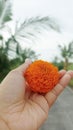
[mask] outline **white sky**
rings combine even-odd
[[[55,18],[60,25],[62,30],[62,33],[60,34],[57,33],[52,31],[50,33],[50,31],[44,35],[42,37],[37,44],[34,43],[32,47],[32,49],[34,49],[37,53],[41,54],[40,58],[51,61],[55,55],[59,56],[58,52],[59,53],[57,45],[60,44],[68,44],[73,38],[73,0],[14,0],[13,10],[14,12],[14,17],[13,17],[16,22],[16,20],[20,20],[22,21],[26,18],[33,16],[51,16]],[[26,46],[24,45],[23,45],[24,47]],[[31,46],[29,45],[28,45],[29,47]]]

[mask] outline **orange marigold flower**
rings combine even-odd
[[[45,93],[48,92],[53,89],[56,84],[58,83],[59,79],[59,77],[58,68],[56,67],[51,63],[44,61],[40,60],[36,60],[38,61],[33,62],[27,69],[24,75],[28,84],[29,84],[29,88],[30,87],[32,91],[41,93]]]

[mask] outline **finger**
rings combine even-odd
[[[69,70],[68,72],[67,70],[67,75],[68,73],[71,77],[72,79],[73,77],[73,70]]]
[[[57,98],[64,89],[68,84],[70,81],[73,75],[73,72],[67,72],[63,77],[63,79],[62,77],[58,84],[54,87],[55,88],[51,90],[53,91],[47,93],[45,96],[46,99],[48,103],[49,107],[51,107],[56,100]]]
[[[59,79],[60,79],[66,74],[66,70],[60,70],[59,72],[60,76]]]
[[[24,64],[23,64],[17,68],[15,69],[18,71],[22,73],[24,73],[28,67],[32,62],[30,59],[26,59]]]

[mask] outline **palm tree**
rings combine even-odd
[[[73,58],[73,41],[69,43],[68,46],[68,48],[66,45],[62,46],[60,45],[58,46],[60,50],[61,55],[64,60],[64,69],[68,70],[67,69],[69,61],[69,59]]]
[[[6,23],[11,21],[12,19],[12,5],[11,0],[0,0],[0,31],[2,28],[3,30],[5,26],[7,30],[8,28],[7,32],[8,30],[9,34],[11,33],[11,37],[7,40],[9,40],[8,42],[9,44],[10,38],[14,43],[18,43],[21,39],[24,40],[29,40],[34,41],[34,39],[38,37],[39,34],[43,32],[43,28],[44,29],[48,30],[49,28],[53,29],[57,31],[61,31],[60,30],[59,26],[53,18],[47,16],[45,17],[40,17],[38,16],[34,18],[34,17],[27,19],[26,18],[22,24],[18,23],[16,23],[15,31],[13,35],[11,32],[10,33],[11,29],[6,25]]]
[[[53,19],[47,16],[45,17],[41,17],[37,16],[39,17],[34,17],[27,19],[25,19],[23,23],[18,25],[17,23],[16,26],[15,31],[14,35],[13,35],[15,40],[18,41],[19,38],[23,38],[29,40],[35,40],[33,39],[37,38],[38,34],[41,34],[43,30],[44,29],[48,30],[49,28],[53,29],[57,31],[60,31],[59,27]]]
[[[8,21],[12,20],[12,8],[11,1],[9,0],[0,0],[0,28],[5,27],[6,22],[10,22]]]
[[[29,41],[34,42],[35,42],[40,35],[43,31],[44,29],[47,30],[50,28],[59,32],[60,32],[59,26],[55,21],[53,18],[47,16],[45,17],[38,17],[40,16],[29,18],[30,19],[26,19],[23,21],[24,22],[20,24],[20,22],[16,23],[15,29],[13,34],[12,31],[12,29],[8,26],[8,22],[11,22],[13,20],[12,17],[12,5],[11,0],[0,0],[0,39],[2,42],[0,44],[0,49],[1,53],[0,56],[0,60],[1,60],[3,56],[5,58],[3,58],[4,60],[0,61],[3,67],[3,64],[7,64],[8,63],[9,65],[10,58],[14,58],[14,62],[16,59],[17,63],[20,62],[20,58],[21,58],[23,63],[23,58],[25,57],[29,57],[31,54],[31,58],[36,57],[35,55],[34,57],[34,53],[31,49],[29,52],[29,48],[27,51],[25,50],[22,51],[21,46],[20,48],[20,44],[23,40],[26,43],[27,40],[29,44]],[[5,38],[2,33],[4,31],[5,31],[10,34],[10,37],[5,42]],[[27,52],[28,50],[28,54],[27,56]],[[15,59],[14,57],[15,54]],[[26,55],[25,53],[26,51]],[[6,57],[6,61],[5,59]]]

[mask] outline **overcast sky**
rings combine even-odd
[[[59,34],[55,32],[50,31],[43,36],[39,41],[37,44],[33,44],[32,48],[38,53],[42,55],[41,56],[40,58],[51,61],[56,54],[58,57],[58,53],[59,53],[57,45],[60,44],[68,44],[73,38],[73,0],[14,0],[13,9],[14,13],[14,17],[13,17],[15,21],[18,20],[22,20],[22,21],[26,18],[33,16],[49,16],[54,17],[59,24],[61,29],[62,29],[62,33],[60,34]],[[24,47],[26,46],[24,45],[23,45]]]

